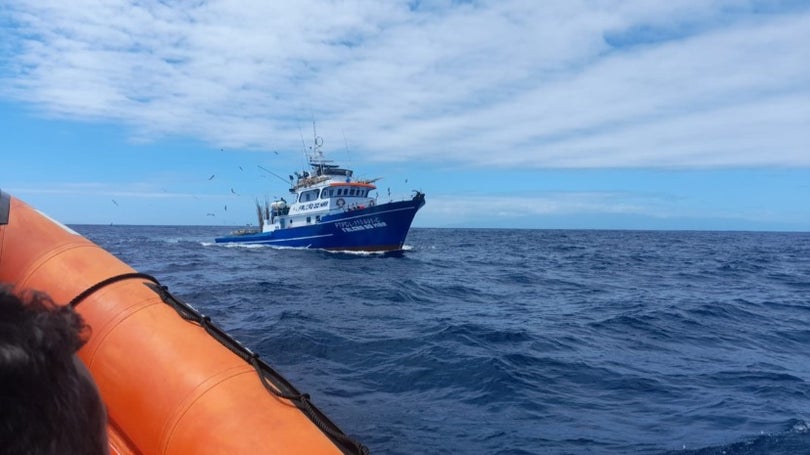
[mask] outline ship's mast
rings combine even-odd
[[[328,162],[324,157],[323,152],[321,148],[323,144],[323,138],[317,135],[316,126],[315,122],[313,122],[313,142],[312,153],[309,158],[310,165],[315,172],[315,175],[323,175],[324,166]]]

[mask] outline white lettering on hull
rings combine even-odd
[[[347,221],[336,222],[334,226],[346,233],[387,227],[387,223],[381,220],[377,217],[371,217],[369,218],[364,218]]]

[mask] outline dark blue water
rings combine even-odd
[[[413,229],[406,243],[411,249],[401,257],[340,254],[306,250],[228,247],[209,243],[227,228],[80,226],[75,228],[140,271],[152,274],[255,351],[303,391],[346,432],[364,442],[374,453],[631,454],[810,454],[810,233],[758,233]]]

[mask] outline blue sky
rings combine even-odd
[[[6,1],[0,7],[0,187],[61,221],[75,223],[240,225],[254,222],[253,200],[286,194],[286,186],[258,166],[286,176],[304,165],[302,137],[310,144],[314,119],[327,156],[367,177],[379,177],[380,194],[407,195],[415,188],[427,192],[427,204],[415,220],[414,226],[630,229],[810,230],[810,1],[517,1],[375,1],[371,0],[272,2],[262,0],[185,2],[76,0]]]

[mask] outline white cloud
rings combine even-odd
[[[414,9],[411,2],[344,1],[333,2],[314,0],[285,3],[258,1],[186,3],[45,0],[37,2],[11,2],[5,11],[7,26],[0,95],[36,105],[46,115],[111,120],[131,126],[133,137],[149,141],[168,135],[187,135],[227,147],[299,150],[299,129],[314,117],[328,143],[340,145],[344,132],[365,159],[461,161],[490,166],[551,167],[625,167],[810,166],[810,21],[808,8],[753,14],[767,5],[754,1],[706,1],[648,2],[576,1],[422,2]]]

